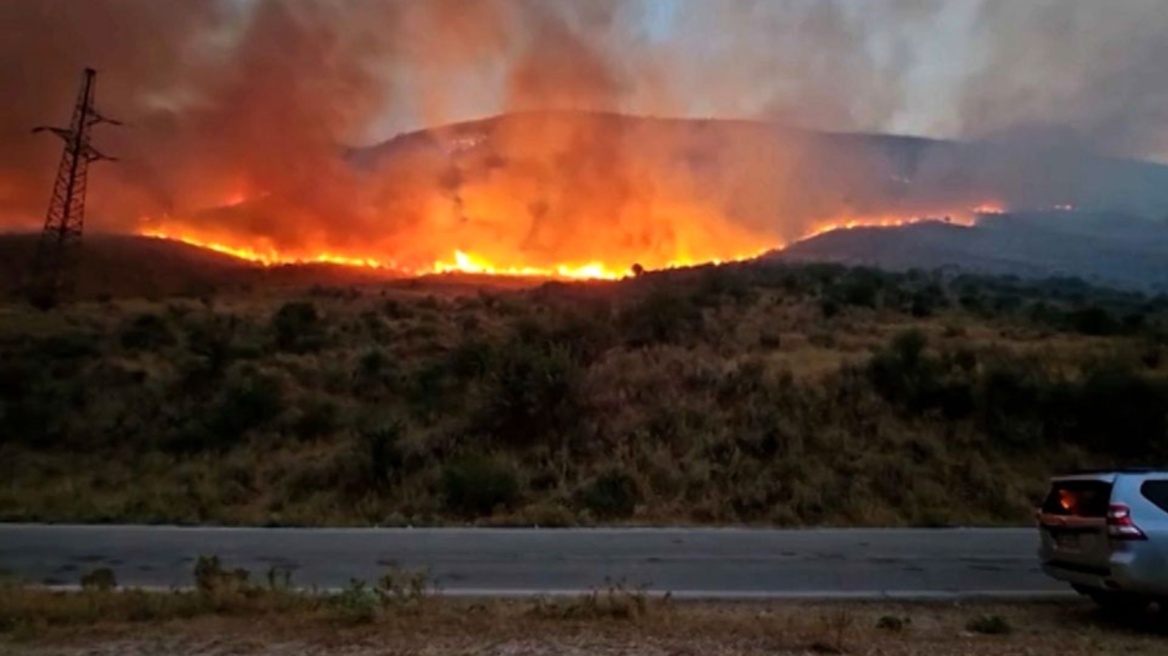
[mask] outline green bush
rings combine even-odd
[[[1117,334],[1121,331],[1122,326],[1111,313],[1100,307],[1092,306],[1070,313],[1068,318],[1074,330],[1084,335],[1093,336],[1109,336]]]
[[[1168,427],[1168,394],[1163,383],[1157,382],[1123,367],[1112,367],[1090,374],[1084,383],[1078,405],[1078,440],[1101,451],[1124,457],[1154,456],[1168,452],[1166,440]]]
[[[1013,627],[1006,618],[996,615],[982,615],[972,619],[967,623],[966,628],[970,632],[987,635],[1005,635],[1013,632]]]
[[[153,350],[173,346],[177,340],[171,328],[164,318],[154,314],[146,313],[138,316],[128,322],[121,330],[120,341],[124,348],[136,350]]]
[[[324,345],[324,323],[313,303],[305,301],[296,301],[283,304],[271,319],[271,326],[277,348],[282,351],[297,353],[304,353],[318,350]]]
[[[513,342],[502,349],[488,378],[483,401],[478,410],[476,424],[501,444],[513,447],[525,447],[567,436],[577,429],[584,411],[580,388],[583,372],[564,348],[556,346],[549,349],[521,342]]]
[[[224,449],[234,446],[250,431],[258,429],[270,423],[282,413],[285,406],[283,384],[272,375],[248,369],[228,383],[213,400],[205,416],[196,416],[192,427],[177,445],[181,450]]]
[[[510,508],[520,500],[520,487],[518,475],[513,467],[497,459],[479,456],[462,459],[446,465],[442,470],[441,483],[443,499],[448,510],[467,517],[487,517],[497,508]]]
[[[911,412],[919,412],[927,407],[938,387],[940,372],[936,362],[924,353],[928,343],[926,336],[918,330],[909,330],[896,335],[885,349],[877,354],[869,361],[867,369],[869,378],[876,391],[889,402],[907,409]]]
[[[680,343],[696,335],[700,335],[704,327],[704,318],[700,307],[688,297],[676,292],[660,288],[653,291],[642,300],[628,308],[620,315],[621,328],[628,344],[633,347],[640,347],[657,344],[673,344]]]
[[[92,332],[75,329],[70,329],[65,331],[49,335],[41,338],[36,341],[30,350],[30,354],[33,358],[44,362],[61,364],[70,367],[75,366],[77,361],[95,357],[102,353],[102,343],[99,335]]]
[[[363,430],[358,433],[359,449],[366,480],[371,486],[382,487],[388,484],[404,464],[404,455],[399,445],[405,431],[405,425],[399,421],[392,421],[373,428]]]
[[[342,423],[340,407],[336,401],[326,397],[312,396],[301,404],[298,416],[295,421],[294,428],[296,436],[303,440],[310,440],[330,436],[341,428]]]
[[[106,567],[102,567],[86,573],[81,576],[80,582],[82,589],[103,592],[109,591],[117,587],[117,583],[116,576],[112,569]]]
[[[193,572],[197,591],[203,594],[217,594],[239,592],[248,589],[250,574],[246,569],[237,568],[232,570],[225,567],[217,556],[207,556],[199,555]]]
[[[478,337],[465,339],[460,342],[449,355],[449,368],[454,375],[462,379],[479,379],[485,376],[492,368],[496,356],[495,349],[492,344]]]
[[[1010,364],[997,363],[986,368],[979,380],[977,392],[977,405],[981,426],[987,435],[998,443],[1012,447],[1031,448],[1038,447],[1046,434],[1044,420],[1050,420],[1055,418],[1045,412],[1043,406],[1046,401],[1045,388],[1050,384],[1040,379],[1034,369]]]
[[[627,519],[633,516],[636,506],[640,499],[640,492],[636,480],[623,471],[615,470],[606,473],[590,481],[579,493],[579,499],[582,506],[601,519]]]

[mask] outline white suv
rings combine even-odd
[[[1055,579],[1069,583],[1076,591],[1089,596],[1106,609],[1135,611],[1145,609],[1153,601],[1168,600],[1168,470],[1125,470],[1079,472],[1053,478],[1049,492],[1037,514],[1041,541],[1039,552],[1044,572]]]

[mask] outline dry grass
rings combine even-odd
[[[0,652],[44,655],[121,654],[189,655],[342,653],[360,655],[400,653],[453,654],[715,654],[721,656],[742,654],[971,655],[1071,656],[1109,654],[1158,654],[1163,652],[1162,618],[1152,616],[1124,625],[1109,623],[1089,607],[1078,603],[1015,605],[894,604],[890,603],[844,604],[676,603],[618,591],[577,599],[549,601],[481,602],[432,599],[421,605],[379,605],[370,615],[356,613],[335,601],[276,592],[212,604],[194,595],[150,595],[134,593],[51,594],[27,591],[0,597],[0,609],[40,621],[23,623],[0,634]],[[1011,627],[1009,633],[969,629],[988,625]]]

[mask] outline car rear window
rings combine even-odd
[[[1165,512],[1168,512],[1168,480],[1149,480],[1142,484],[1140,490],[1142,495],[1149,501]]]
[[[1112,486],[1109,482],[1087,480],[1071,480],[1067,481],[1055,481],[1042,505],[1042,512],[1051,515],[1102,518],[1107,516]]]

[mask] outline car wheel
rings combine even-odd
[[[1094,603],[1108,614],[1137,614],[1146,611],[1151,604],[1150,600],[1142,596],[1106,591],[1094,590],[1086,593]]]

